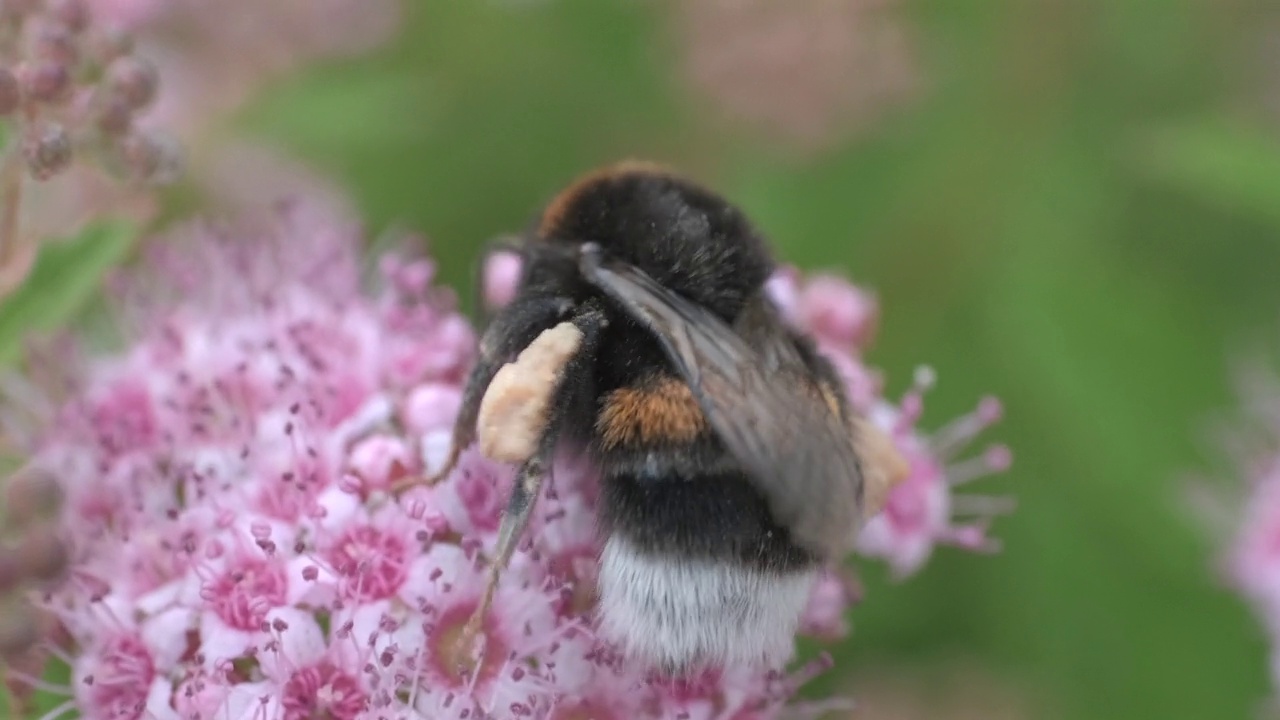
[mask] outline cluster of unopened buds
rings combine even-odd
[[[55,714],[77,711],[84,718],[183,720],[411,718],[773,718],[785,711],[818,714],[840,702],[795,705],[798,686],[830,664],[825,655],[793,669],[723,667],[675,680],[634,665],[596,637],[591,619],[597,552],[594,469],[581,458],[565,453],[554,466],[533,518],[484,618],[478,655],[464,653],[457,642],[479,601],[513,471],[471,448],[444,482],[396,494],[388,491],[405,477],[429,473],[443,462],[477,336],[444,290],[434,287],[431,261],[382,257],[380,290],[362,288],[358,233],[320,209],[291,204],[263,226],[219,230],[199,226],[157,245],[138,276],[115,285],[117,310],[136,331],[115,355],[89,358],[30,440],[31,468],[60,479],[64,494],[58,529],[67,557],[64,582],[28,595],[59,630],[39,640],[39,650],[70,667],[70,684],[60,687],[18,668],[6,679],[64,697]],[[918,432],[919,388],[900,406],[887,402],[859,356],[876,322],[875,300],[841,280],[782,273],[772,287],[783,311],[814,334],[845,374],[851,399],[892,437],[910,470],[864,538],[863,553],[887,559],[904,574],[918,568],[937,542],[986,550],[985,519],[957,526],[951,484],[1008,465],[1007,450],[990,451],[975,461],[947,464],[953,452],[998,415],[992,402],[933,439]],[[834,568],[814,586],[801,631],[827,640],[843,636],[856,589]],[[496,258],[485,295],[498,303],[513,290],[510,259]]]
[[[133,52],[130,38],[94,18],[86,0],[6,0],[0,4],[0,127],[3,139],[0,151],[0,297],[15,289],[25,277],[42,242],[74,234],[91,220],[130,215],[131,195],[143,196],[142,189],[174,179],[180,166],[180,154],[175,144],[156,132],[142,127],[138,120],[156,98],[158,83],[157,69]]]
[[[110,171],[136,182],[154,182],[171,178],[176,169],[177,151],[163,138],[140,129],[135,121],[157,95],[158,75],[153,65],[133,53],[128,36],[94,23],[87,0],[13,0],[0,7],[0,115],[12,121],[11,140],[28,174],[36,180],[46,180],[67,169],[76,157],[92,158]]]

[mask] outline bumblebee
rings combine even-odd
[[[517,296],[490,319],[468,380],[447,461],[433,480],[448,476],[463,449],[475,442],[481,402],[498,369],[545,331],[567,321],[582,337],[555,383],[532,455],[520,465],[499,532],[486,594],[469,627],[473,633],[521,536],[557,446],[568,441],[586,449],[600,472],[599,522],[603,540],[596,607],[600,634],[632,658],[673,674],[711,665],[782,663],[790,652],[796,627],[818,568],[848,551],[863,521],[864,477],[856,423],[837,373],[805,336],[786,324],[764,288],[776,265],[765,241],[740,210],[713,192],[655,165],[627,162],[587,174],[555,197],[515,248],[525,258]]]

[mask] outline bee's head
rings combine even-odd
[[[591,175],[570,187],[549,205],[540,225],[540,234],[562,248],[575,248],[586,243],[598,244],[604,257],[632,264],[666,287],[706,307],[729,322],[735,318],[747,298],[759,289],[772,270],[772,260],[764,243],[742,213],[722,197],[678,177],[646,167],[622,166],[614,171]]]

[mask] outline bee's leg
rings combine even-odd
[[[508,564],[524,532],[540,492],[541,485],[550,461],[550,453],[545,454],[540,450],[538,454],[524,463],[517,473],[509,500],[500,525],[497,542],[480,601],[463,629],[459,642],[465,657],[470,655],[475,639],[479,635],[502,573]]]
[[[587,302],[577,311],[571,321],[583,334],[582,342],[574,356],[567,362],[553,395],[552,410],[540,437],[535,454],[523,463],[516,474],[511,494],[500,524],[497,542],[480,602],[465,627],[460,639],[461,647],[469,650],[480,630],[502,573],[509,562],[525,530],[540,493],[541,484],[551,463],[565,418],[564,408],[571,406],[580,387],[582,374],[589,371],[589,363],[593,360],[600,331],[607,323],[603,310],[594,302]]]
[[[393,486],[392,491],[397,493],[417,484],[432,485],[444,478],[453,470],[462,452],[476,441],[476,424],[482,399],[494,376],[507,360],[534,340],[540,333],[556,324],[574,305],[570,299],[559,296],[535,295],[517,300],[496,314],[479,341],[478,356],[469,374],[458,415],[455,421],[449,452],[442,466],[435,474],[425,478],[417,477],[406,478]]]

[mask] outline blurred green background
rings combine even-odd
[[[521,227],[562,184],[594,165],[631,155],[669,162],[720,189],[747,209],[787,260],[808,268],[835,268],[878,293],[885,313],[871,362],[886,370],[892,395],[902,392],[918,362],[939,372],[926,419],[937,426],[991,392],[1005,399],[1007,420],[991,435],[1015,449],[1014,470],[974,491],[1015,494],[1020,508],[995,526],[1007,549],[993,558],[942,549],[921,575],[896,587],[875,567],[864,568],[869,590],[835,670],[807,688],[811,695],[852,688],[870,718],[908,717],[879,688],[899,684],[929,708],[909,717],[1162,718],[1251,717],[1269,691],[1264,635],[1246,608],[1214,577],[1212,543],[1186,501],[1187,475],[1216,470],[1207,421],[1237,402],[1231,391],[1231,362],[1276,332],[1280,296],[1280,117],[1267,109],[1280,90],[1280,62],[1268,67],[1268,44],[1280,47],[1280,7],[1190,0],[916,0],[888,6],[906,34],[915,90],[848,128],[814,147],[732,117],[687,76],[691,44],[718,42],[715,29],[691,40],[678,4],[619,0],[410,1],[400,39],[369,57],[317,66],[270,92],[236,123],[273,139],[345,182],[373,231],[399,224],[426,232],[446,280],[466,290],[480,243]],[[971,676],[989,689],[966,694],[967,709],[947,706]]]

